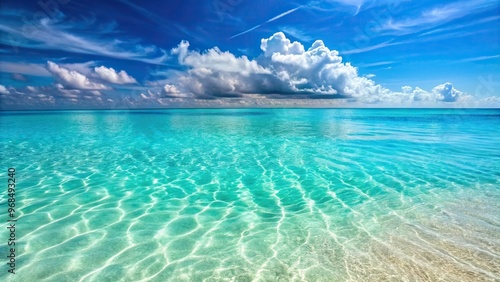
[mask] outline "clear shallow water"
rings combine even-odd
[[[50,112],[0,112],[2,165],[1,179],[6,179],[7,167],[16,167],[18,180],[17,275],[8,275],[4,264],[0,278],[15,281],[367,281],[387,280],[404,281],[499,281],[500,274],[500,110],[395,110],[246,109],[242,110],[174,110]],[[7,253],[6,239],[1,239],[0,254]],[[6,209],[6,192],[1,192],[2,210]],[[5,223],[6,212],[2,211],[0,218]],[[2,229],[2,238],[7,238],[7,231]]]

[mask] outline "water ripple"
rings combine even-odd
[[[426,110],[421,112],[366,110],[249,110],[192,110],[109,112],[1,113],[5,129],[0,141],[5,163],[16,167],[20,183],[17,198],[19,206],[18,260],[17,281],[382,281],[391,280],[414,281],[500,281],[500,155],[497,144],[500,137],[493,129],[500,125],[498,111],[450,111]],[[0,251],[4,254],[7,247],[3,242]]]

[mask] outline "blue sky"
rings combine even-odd
[[[500,107],[500,6],[498,0],[434,1],[384,0],[378,1],[356,0],[266,1],[257,0],[159,1],[117,0],[113,1],[73,0],[18,1],[3,0],[0,5],[0,89],[1,109],[194,107],[324,106],[335,107]]]

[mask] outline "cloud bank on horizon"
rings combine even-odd
[[[69,105],[80,102],[86,105],[96,107],[144,107],[167,106],[173,103],[177,105],[223,106],[274,106],[278,105],[321,106],[350,106],[447,107],[491,106],[500,103],[500,98],[493,96],[480,99],[457,89],[449,82],[444,82],[427,91],[417,87],[405,86],[399,91],[393,91],[382,86],[367,76],[360,76],[357,68],[348,62],[344,62],[338,51],[329,49],[322,40],[317,40],[308,48],[299,42],[289,40],[283,32],[277,32],[268,38],[262,38],[260,46],[262,53],[253,60],[244,55],[238,56],[228,51],[221,51],[217,46],[202,52],[189,50],[190,43],[184,40],[170,51],[184,69],[174,73],[167,79],[150,84],[151,86],[136,92],[135,96],[118,99],[103,99],[103,91],[113,89],[120,85],[137,84],[137,80],[122,70],[118,71],[104,66],[93,67],[93,62],[63,65],[48,60],[46,68],[56,82],[50,86],[17,88],[0,85],[0,93],[6,106],[22,100],[25,105],[42,106]]]
[[[26,5],[11,4],[0,7],[3,21],[0,25],[0,80],[0,109],[199,107],[265,107],[284,106],[307,107],[500,107],[500,97],[496,81],[500,40],[494,36],[500,16],[491,12],[500,6],[494,0],[448,1],[443,3],[390,0],[377,2],[361,0],[339,0],[307,1],[299,6],[285,2],[269,6],[267,10],[247,21],[244,12],[237,13],[239,4],[253,10],[263,4],[241,2],[232,6],[223,6],[227,11],[220,15],[220,21],[200,16],[206,14],[206,6],[200,5],[204,10],[194,10],[189,23],[181,11],[192,9],[180,2],[176,10],[155,9],[147,3],[139,5],[127,0],[121,0],[117,12],[136,13],[132,17],[115,13],[104,4],[90,0],[94,8],[88,16],[79,6],[69,1],[31,15]],[[218,30],[215,34],[203,28],[205,24]],[[483,44],[474,44],[469,38],[477,36]],[[105,19],[99,17],[98,9],[105,11]]]
[[[317,40],[306,50],[303,44],[296,41],[292,42],[280,31],[268,38],[262,39],[260,47],[263,53],[253,61],[245,56],[238,57],[229,52],[223,52],[217,47],[210,49],[203,53],[189,50],[189,43],[183,40],[171,53],[177,56],[180,65],[186,66],[189,70],[179,73],[171,78],[165,88],[165,92],[171,97],[179,96],[206,99],[213,99],[223,97],[250,97],[255,96],[268,98],[291,99],[344,99],[348,101],[366,104],[382,103],[388,105],[436,105],[441,102],[467,102],[472,101],[473,97],[455,89],[451,83],[447,82],[437,86],[428,92],[416,87],[404,86],[401,92],[395,92],[383,87],[368,77],[359,75],[357,69],[348,62],[343,62],[338,51],[329,49],[322,40]]]

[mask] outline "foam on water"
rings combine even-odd
[[[170,110],[136,111],[26,112],[1,113],[2,179],[6,179],[6,167],[16,167],[18,181],[17,274],[13,276],[2,270],[0,278],[15,281],[383,281],[500,281],[500,112],[493,110],[247,110]],[[0,254],[7,254],[6,240],[1,241]],[[1,192],[0,201],[6,203],[6,193]],[[7,220],[5,210],[0,219]]]

